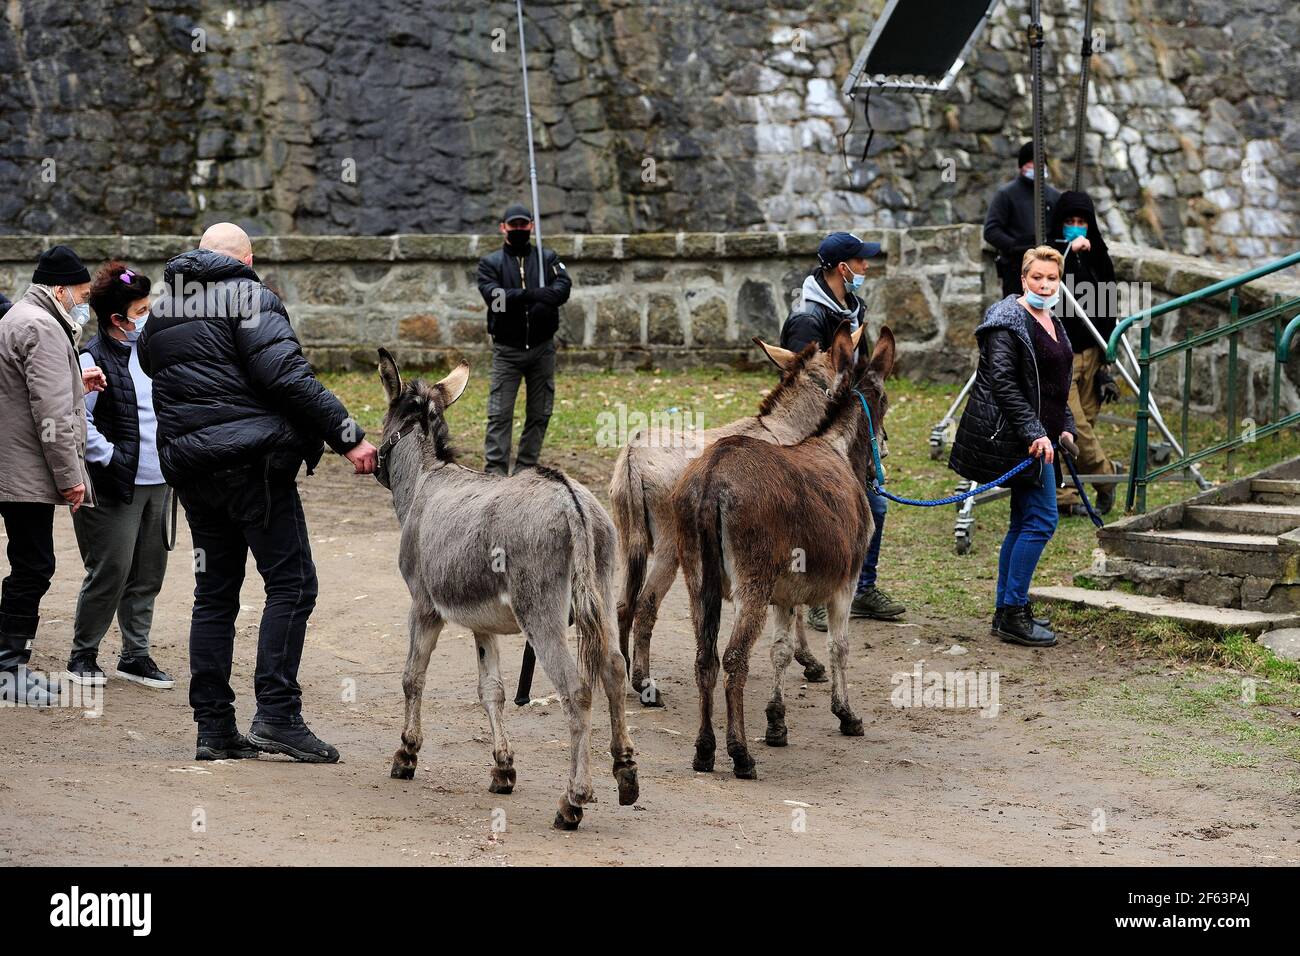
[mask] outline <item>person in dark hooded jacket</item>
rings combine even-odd
[[[1109,339],[1117,320],[1116,274],[1098,223],[1092,198],[1084,191],[1066,191],[1054,207],[1049,230],[1053,245],[1064,254],[1064,281],[1103,339]],[[1106,364],[1102,347],[1087,329],[1081,317],[1068,300],[1064,302],[1061,316],[1074,352],[1073,376],[1069,404],[1077,425],[1078,469],[1082,474],[1115,474],[1115,466],[1102,447],[1095,425],[1103,403],[1119,398],[1119,393]],[[1086,515],[1086,509],[1073,486],[1058,489],[1058,506],[1063,514]],[[1105,515],[1114,505],[1114,484],[1094,485],[1096,510]]]
[[[975,334],[980,348],[978,371],[952,447],[948,466],[963,477],[983,484],[1000,478],[1030,457],[1037,460],[1007,482],[1011,490],[1011,516],[1008,532],[1000,549],[997,597],[991,632],[1003,640],[1033,647],[1052,646],[1057,636],[1033,616],[1027,595],[1038,560],[1057,527],[1054,445],[1074,436],[1075,424],[1068,402],[1073,354],[1065,328],[1053,311],[1060,298],[1061,254],[1047,245],[1027,250],[1022,263],[1023,295],[1004,298],[990,307]]]
[[[1021,291],[1019,269],[1024,253],[1035,243],[1036,233],[1034,201],[1034,177],[1045,173],[1035,169],[1033,141],[1022,143],[1017,156],[1017,177],[997,190],[987,211],[983,232],[984,239],[998,251],[995,265],[1003,287],[1003,295],[1019,295]],[[1059,197],[1058,191],[1044,182],[1042,191],[1045,209],[1045,219],[1050,223],[1055,203]]]
[[[309,475],[322,456],[322,441],[353,464],[357,474],[373,474],[377,452],[337,398],[316,380],[291,326],[282,300],[257,277],[250,239],[238,226],[223,222],[208,229],[198,249],[172,259],[137,348],[141,366],[151,378],[161,470],[185,507],[196,555],[194,603],[190,637],[190,701],[198,728],[197,759],[237,759],[273,751],[307,762],[337,762],[338,750],[318,738],[303,721],[297,675],[308,618],[315,605],[317,581],[295,475],[305,462]],[[250,549],[265,582],[266,600],[260,627],[254,685],[258,706],[247,738],[237,731],[230,675],[240,591]]]
[[[0,293],[0,319],[4,316],[13,305],[12,301],[9,299],[2,293]]]

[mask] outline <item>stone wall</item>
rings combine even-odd
[[[755,334],[773,343],[814,260],[820,234],[767,232],[557,236],[547,244],[560,253],[575,284],[570,301],[561,311],[561,361],[569,367],[618,368],[754,364],[764,361],[750,340]],[[254,239],[255,266],[265,281],[283,296],[309,356],[320,367],[369,367],[379,344],[395,350],[404,363],[436,364],[461,356],[483,361],[491,344],[486,334],[486,308],[473,280],[478,258],[498,247],[499,235],[399,235],[360,237],[267,236]],[[863,292],[872,336],[887,322],[900,340],[899,374],[915,379],[954,383],[966,380],[978,360],[973,330],[1001,288],[976,226],[962,225],[874,232],[886,251],[870,268]],[[91,264],[119,256],[159,281],[165,259],[197,244],[197,236],[0,236],[0,290],[14,298],[27,288],[36,255],[53,242],[68,242]],[[1230,276],[1233,270],[1159,250],[1117,243],[1110,248],[1121,280],[1149,283],[1152,302],[1161,302]],[[1245,333],[1239,345],[1240,413],[1267,422],[1271,398],[1272,326],[1267,323]],[[1198,412],[1213,412],[1226,407],[1226,342],[1196,351],[1192,396]],[[1155,320],[1152,337],[1157,347],[1227,321],[1226,296]],[[1252,283],[1242,295],[1242,316],[1271,304],[1273,296],[1300,298],[1300,268]],[[1181,360],[1168,360],[1155,366],[1155,387],[1166,397],[1181,395]],[[1300,357],[1292,360],[1282,392],[1283,409],[1300,409]]]
[[[1,232],[190,232],[220,217],[238,220],[253,232],[369,235],[489,230],[503,207],[526,192],[527,175],[513,2],[449,0],[150,0],[25,0],[6,4],[0,42],[0,220]],[[1013,156],[1029,125],[1022,3],[1002,3],[953,90],[944,96],[878,92],[870,101],[876,136],[862,164],[865,126],[859,114],[841,148],[851,113],[838,88],[884,0],[529,0],[527,28],[544,221],[557,233],[870,230],[981,221],[991,192],[1013,174]],[[1085,184],[1096,191],[1111,238],[1217,257],[1258,259],[1290,252],[1300,244],[1300,134],[1299,5],[1292,0],[1097,0],[1095,25],[1103,48],[1095,57]],[[1054,183],[1068,180],[1083,0],[1044,0],[1047,143]]]

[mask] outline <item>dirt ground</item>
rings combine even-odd
[[[712,775],[690,769],[696,712],[690,625],[680,582],[667,601],[654,642],[654,669],[669,706],[646,710],[629,696],[630,721],[641,775],[641,802],[620,808],[609,766],[605,701],[595,704],[592,768],[597,797],[577,833],[550,829],[567,762],[567,734],[558,704],[508,707],[507,726],[515,748],[518,786],[510,797],[489,794],[490,735],[477,699],[473,639],[460,628],[446,628],[433,659],[424,700],[425,742],[414,781],[390,780],[389,763],[400,733],[407,593],[396,568],[397,525],[387,494],[371,479],[354,478],[331,456],[316,476],[301,481],[322,586],[300,671],[307,720],[344,755],[338,766],[301,765],[281,758],[196,764],[188,694],[186,639],[192,588],[185,523],[154,621],[155,658],[179,679],[174,691],[156,691],[110,678],[101,717],[86,718],[80,709],[0,710],[0,864],[169,864],[1136,864],[1295,864],[1300,856],[1293,771],[1268,752],[1228,764],[1196,757],[1215,742],[1213,730],[1185,742],[1118,705],[1138,687],[1162,687],[1180,676],[1169,661],[1127,658],[1067,637],[1051,651],[1029,651],[992,640],[977,608],[966,622],[936,621],[915,607],[902,624],[852,622],[850,680],[865,737],[840,737],[825,684],[802,685],[800,668],[791,667],[788,748],[752,743],[759,779],[735,780],[723,748]],[[919,660],[925,669],[997,671],[1000,711],[991,718],[974,709],[894,708],[892,675],[912,672]],[[57,518],[59,572],[46,602],[33,667],[58,670],[66,659],[80,566],[67,512]],[[262,592],[250,563],[233,671],[242,727],[252,714],[252,671]],[[748,732],[761,737],[770,672],[766,646],[759,646],[747,690]],[[523,638],[503,640],[512,691]],[[119,647],[114,628],[99,657],[109,671]],[[539,668],[534,698],[552,693]]]

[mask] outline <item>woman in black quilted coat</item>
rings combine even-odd
[[[1011,489],[1011,522],[1000,551],[996,607],[991,632],[1005,641],[1043,648],[1056,642],[1055,634],[1032,615],[1027,593],[1040,556],[1056,530],[1057,518],[1054,443],[1067,433],[1073,442],[1075,423],[1068,405],[1073,355],[1065,328],[1053,311],[1059,300],[1063,256],[1048,245],[1027,250],[1021,266],[1022,295],[1008,296],[991,306],[976,333],[981,353],[977,375],[952,448],[949,466],[964,477],[983,483],[1000,477],[1030,456],[1038,460],[1008,482]]]

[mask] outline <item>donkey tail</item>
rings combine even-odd
[[[609,612],[609,588],[602,580],[596,554],[596,536],[591,524],[591,516],[586,512],[573,488],[566,479],[565,483],[571,495],[573,507],[567,514],[573,548],[573,568],[571,584],[572,606],[577,633],[578,665],[581,674],[589,685],[597,685],[611,648],[612,623]]]
[[[653,535],[650,527],[643,483],[635,468],[635,447],[626,445],[616,461],[609,488],[610,499],[621,552],[624,559],[624,573],[623,588],[618,607],[620,638],[630,628],[645,577],[648,555],[653,546]]]
[[[706,480],[699,502],[697,514],[698,542],[701,578],[700,598],[702,617],[697,645],[706,648],[716,648],[719,635],[722,598],[722,503],[720,490],[714,482]]]

